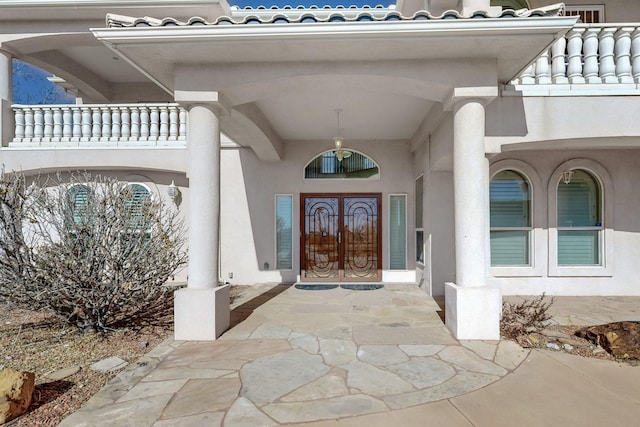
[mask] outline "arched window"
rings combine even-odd
[[[147,187],[140,184],[128,184],[122,189],[121,193],[127,210],[126,212],[130,222],[130,227],[135,230],[139,230],[146,227],[145,224],[146,223],[144,215],[146,206],[151,199],[151,194]]]
[[[371,179],[377,179],[379,175],[379,167],[372,159],[358,152],[349,151],[349,155],[340,160],[336,156],[335,151],[328,151],[315,158],[305,166],[304,175],[305,179],[310,179],[339,178],[346,179],[350,178]]]
[[[531,194],[529,181],[521,174],[513,170],[503,170],[494,175],[490,184],[490,224],[491,266],[531,266],[530,251],[531,243]]]
[[[86,222],[88,214],[89,192],[89,188],[85,185],[78,184],[70,187],[66,192],[68,212],[69,214],[69,226],[72,226]]]
[[[602,217],[601,189],[598,180],[587,171],[578,169],[565,172],[565,177],[558,183],[557,192],[557,228],[558,232],[557,257],[559,266],[601,265],[601,236],[603,228]]]

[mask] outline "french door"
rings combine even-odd
[[[381,194],[376,192],[357,194],[301,194],[301,277],[302,281],[327,282],[355,281],[360,282],[381,281]]]

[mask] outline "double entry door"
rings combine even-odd
[[[382,281],[381,240],[381,193],[340,194],[301,194],[301,277],[303,281],[326,282],[337,282],[346,281],[361,282]]]

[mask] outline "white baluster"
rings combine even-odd
[[[547,50],[540,55],[540,56],[536,61],[535,72],[536,70],[536,84],[551,84],[551,80],[549,70],[549,51]]]
[[[599,73],[603,84],[604,83],[618,83],[618,80],[616,76],[616,65],[614,56],[615,44],[614,34],[617,28],[603,28],[599,35]]]
[[[43,112],[44,125],[43,129],[43,133],[42,137],[46,140],[51,140],[53,136],[53,113],[51,108],[45,108]]]
[[[132,107],[131,110],[131,140],[135,140],[139,139],[140,135],[140,112],[138,108],[136,107]]]
[[[82,115],[82,139],[87,142],[91,138],[93,126],[92,121],[92,114],[91,110],[87,107],[81,107]]]
[[[180,111],[179,116],[179,139],[182,140],[186,140],[187,120],[188,117],[187,112],[184,108],[180,108],[179,111]]]
[[[169,116],[167,107],[162,106],[159,111],[159,140],[167,141],[169,132]]]
[[[65,106],[62,110],[62,119],[63,123],[62,132],[62,136],[65,141],[70,141],[73,134],[73,110]],[[54,119],[55,122],[55,116]]]
[[[566,73],[565,51],[566,49],[567,41],[564,37],[560,37],[552,46],[552,79],[553,83],[558,84],[568,84],[568,79]]]
[[[636,28],[633,32],[631,36],[631,41],[632,63],[632,72],[633,78],[635,83],[640,83],[640,28]]]
[[[101,139],[107,141],[111,136],[111,112],[109,107],[102,107],[102,130]]]
[[[634,83],[632,74],[631,57],[631,33],[634,29],[630,27],[622,27],[615,34],[615,53],[616,75],[619,82],[624,84],[627,83]]]
[[[14,120],[15,124],[14,137],[14,141],[18,142],[22,141],[25,137],[25,114],[24,109],[20,108],[14,108]]]
[[[158,107],[154,106],[150,107],[150,138],[153,140],[157,140],[159,135],[159,116]]]
[[[34,139],[37,139],[38,141],[42,140],[44,133],[44,121],[43,112],[41,108],[37,107],[34,110]]]
[[[33,139],[35,134],[35,122],[34,113],[33,109],[29,108],[25,108],[25,138],[29,140]]]
[[[520,83],[523,85],[535,84],[534,71],[534,64],[532,63],[523,71],[520,77]]]
[[[178,107],[172,105],[169,109],[169,139],[174,141],[177,139],[179,130],[178,127]]]
[[[52,136],[54,141],[58,141],[62,138],[63,128],[63,122],[62,111],[60,107],[52,107],[53,123],[53,131]]]
[[[131,117],[130,112],[128,107],[120,107],[121,117],[121,140],[128,140],[131,135]]]
[[[98,107],[92,110],[92,132],[91,141],[98,141],[100,138],[102,130],[102,116]]]
[[[72,107],[73,115],[73,120],[72,141],[79,141],[82,136],[82,110],[78,107]]]
[[[567,72],[570,84],[580,84],[585,83],[583,72],[582,59],[582,51],[583,41],[582,36],[585,31],[585,28],[574,28],[569,32],[567,44],[567,55],[568,57]]]
[[[598,28],[588,28],[585,33],[583,45],[584,59],[584,64],[583,71],[586,82],[590,84],[594,84],[601,83],[602,81],[599,76],[598,51],[598,34],[601,30]]]
[[[141,125],[140,134],[142,140],[148,140],[150,135],[150,116],[148,107],[141,107],[140,117],[140,121]]]
[[[111,110],[112,125],[111,128],[111,140],[118,141],[121,135],[121,117],[119,108],[116,107]]]

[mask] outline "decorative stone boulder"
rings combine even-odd
[[[0,425],[5,423],[23,414],[31,404],[32,396],[35,386],[35,373],[19,371],[9,368],[5,368],[0,371]]]
[[[615,357],[619,359],[640,359],[640,322],[634,321],[624,321],[582,328],[574,333],[579,337],[584,338],[597,345],[599,345]]]

